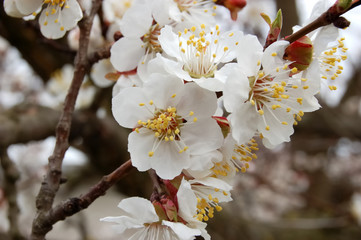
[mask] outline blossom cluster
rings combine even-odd
[[[204,223],[222,209],[219,204],[232,200],[230,193],[233,178],[238,171],[245,172],[249,167],[250,161],[257,158],[258,143],[262,142],[265,147],[272,148],[289,141],[294,129],[305,113],[317,110],[320,106],[315,96],[328,79],[334,80],[342,71],[341,61],[346,59],[343,39],[337,39],[337,28],[328,26],[291,44],[283,39],[264,48],[256,36],[237,31],[224,31],[216,24],[213,11],[218,6],[212,1],[156,1],[154,5],[146,1],[134,1],[119,22],[119,29],[123,36],[111,48],[111,62],[119,76],[125,77],[118,79],[113,92],[112,109],[114,117],[120,125],[133,130],[128,139],[128,147],[133,165],[140,171],[154,170],[165,191],[150,201],[137,198],[124,199],[119,205],[125,216],[102,219],[130,227],[120,227],[122,236],[134,236],[138,239],[152,239],[156,236],[164,236],[158,239],[191,239],[199,235],[209,240]],[[139,212],[151,211],[154,219],[142,222],[143,215],[131,215],[130,205]],[[327,6],[317,5],[314,11],[327,10]],[[190,191],[186,198],[182,197],[185,187]],[[335,90],[335,85],[330,85],[329,90]],[[180,235],[179,224],[184,224]],[[122,73],[133,71],[132,75]],[[139,224],[133,225],[133,220]]]
[[[331,90],[337,89],[332,83],[342,72],[341,62],[346,60],[344,39],[338,39],[338,29],[333,26],[324,27],[292,43],[286,40],[275,41],[268,46],[263,46],[255,35],[244,34],[241,30],[223,31],[215,19],[218,1],[231,10],[231,17],[235,18],[234,11],[242,8],[246,1],[239,1],[238,5],[226,5],[233,1],[145,0],[128,1],[103,1],[103,9],[108,12],[108,39],[94,39],[94,45],[112,40],[113,34],[120,31],[121,37],[112,44],[110,60],[104,60],[94,67],[92,76],[101,86],[107,86],[103,76],[116,82],[113,89],[112,108],[113,116],[120,126],[131,129],[128,139],[128,148],[133,166],[140,171],[154,170],[160,188],[152,196],[150,201],[139,197],[124,199],[119,205],[121,217],[103,217],[102,221],[118,223],[117,230],[121,239],[193,239],[197,236],[210,239],[206,229],[206,222],[222,209],[220,203],[232,201],[231,192],[234,176],[239,172],[246,172],[252,160],[257,158],[256,152],[261,144],[270,149],[289,141],[294,129],[305,113],[314,111],[320,108],[316,95],[325,84]],[[39,12],[44,5],[39,21],[43,35],[50,38],[60,38],[82,18],[82,12],[76,0],[38,1],[4,0],[5,9],[9,15],[20,17]],[[315,6],[314,13],[325,11],[328,7],[322,1]],[[76,36],[75,29],[69,38]],[[96,23],[93,29],[96,33]]]

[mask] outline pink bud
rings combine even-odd
[[[212,118],[216,120],[222,131],[224,138],[227,136],[230,131],[230,126],[227,118],[218,116],[213,116]]]
[[[307,36],[303,36],[289,45],[285,50],[285,53],[283,57],[285,59],[294,62],[288,66],[291,68],[291,69],[295,67],[298,69],[298,72],[302,71],[308,68],[308,67],[312,61],[313,52],[313,48],[312,41]]]
[[[231,16],[232,20],[237,20],[237,13],[246,6],[247,3],[246,0],[217,0],[215,3],[219,5],[222,5],[229,9]]]

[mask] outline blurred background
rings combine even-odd
[[[232,194],[234,201],[222,205],[223,210],[210,220],[207,229],[214,240],[327,240],[361,240],[361,62],[361,8],[356,8],[344,15],[351,23],[350,27],[339,32],[346,38],[345,44],[348,49],[348,60],[343,63],[344,71],[336,81],[337,91],[329,91],[326,85],[318,97],[322,108],[316,112],[306,114],[296,128],[290,142],[283,144],[272,151],[261,147],[257,154],[258,158],[252,162],[249,171],[236,177]],[[76,31],[57,41],[43,39],[35,21],[26,22],[21,19],[10,18],[5,14],[1,3],[0,10],[0,156],[1,160],[0,175],[0,239],[11,239],[7,233],[13,221],[18,221],[17,231],[25,237],[29,234],[35,213],[35,199],[47,166],[47,158],[51,155],[55,142],[54,133],[64,98],[72,77],[72,65],[75,54]],[[68,182],[62,185],[56,202],[84,193],[104,175],[110,173],[129,158],[126,147],[129,131],[121,128],[112,117],[110,106],[112,86],[100,86],[94,83],[93,76],[89,76],[84,82],[78,99],[70,137],[71,147],[65,156],[63,173]],[[129,196],[138,196],[149,198],[153,188],[148,174],[133,170],[104,196],[96,200],[88,209],[55,225],[53,230],[47,235],[47,239],[71,240],[100,239],[108,240],[118,239],[108,224],[100,223],[99,218],[117,214],[117,205],[122,198]],[[281,37],[291,35],[293,25],[302,25],[309,16],[315,1],[311,0],[249,0],[247,5],[238,15],[237,22],[230,21],[228,11],[219,7],[217,16],[223,29],[240,29],[247,33],[256,34],[263,43],[268,32],[267,25],[259,14],[263,12],[274,18],[278,9],[282,9],[284,22]],[[100,32],[106,35],[106,29],[100,28]],[[93,47],[102,44],[94,40]]]

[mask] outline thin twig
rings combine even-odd
[[[84,14],[83,19],[78,24],[80,30],[79,49],[75,59],[75,70],[72,82],[65,100],[63,111],[56,129],[56,142],[53,154],[49,157],[48,170],[45,176],[38,195],[36,199],[37,215],[34,220],[32,228],[31,239],[44,239],[46,233],[52,229],[52,225],[48,223],[47,216],[52,207],[55,197],[60,185],[62,163],[65,153],[69,146],[68,139],[71,125],[72,115],[79,90],[85,75],[88,71],[90,67],[87,56],[90,34],[94,17],[98,10],[101,4],[102,0],[92,0],[92,8],[89,15]]]
[[[155,171],[153,169],[149,169],[151,170],[148,170],[149,175],[153,183],[155,191],[156,191],[158,195],[160,195],[164,194],[164,191],[159,180],[159,178]]]
[[[86,208],[91,204],[99,197],[105,195],[106,191],[129,172],[133,167],[130,159],[124,163],[113,172],[105,176],[85,194],[75,198],[71,198],[59,204],[46,214],[45,218],[48,225],[53,225],[57,222],[75,214]]]
[[[360,1],[356,1],[347,9],[342,11],[338,10],[337,11],[336,3],[325,12],[319,17],[298,31],[292,34],[285,39],[291,43],[295,41],[301,37],[321,27],[326,26],[330,24],[335,23],[340,20],[340,16],[345,13],[361,4]]]
[[[20,176],[18,171],[14,163],[10,159],[7,153],[7,148],[1,147],[0,150],[0,156],[1,166],[4,171],[4,188],[5,196],[7,200],[9,206],[8,213],[9,224],[10,226],[8,232],[10,239],[17,240],[21,240],[25,239],[20,233],[18,226],[18,218],[20,210],[17,201],[17,192],[16,183]]]

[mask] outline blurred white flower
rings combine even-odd
[[[75,27],[78,21],[83,17],[81,8],[76,0],[4,0],[4,8],[7,14],[14,17],[23,17],[27,16],[31,14],[36,15],[39,9],[41,9],[44,4],[44,8],[41,12],[39,19],[40,29],[43,35],[48,38],[53,39],[57,39],[63,37],[67,31]]]

